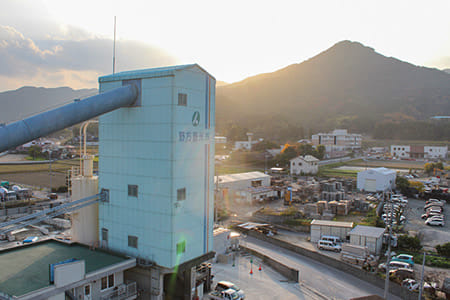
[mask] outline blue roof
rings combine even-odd
[[[99,77],[99,82],[106,82],[131,79],[156,77],[176,75],[175,74],[176,71],[184,70],[192,68],[197,68],[199,69],[211,77],[214,78],[214,77],[197,64],[189,64],[185,65],[181,65],[164,67],[156,68],[144,69],[138,70],[126,71],[104,76]]]

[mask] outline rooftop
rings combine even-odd
[[[167,76],[175,75],[175,71],[179,71],[193,68],[197,68],[199,69],[210,76],[210,77],[215,78],[197,64],[188,64],[186,65],[181,65],[164,67],[156,68],[144,69],[140,70],[126,71],[104,76],[98,78],[99,82],[106,82],[122,80],[126,79],[127,80],[132,79],[147,78]]]
[[[358,235],[362,236],[379,238],[380,237],[384,234],[385,230],[385,228],[374,227],[361,225],[357,225],[354,229],[349,232],[350,235],[355,234],[353,235]]]
[[[336,227],[340,227],[353,228],[353,222],[342,222],[336,221],[318,220],[314,219],[311,223],[311,225],[329,226]]]
[[[270,177],[270,175],[265,174],[262,172],[255,171],[255,172],[240,173],[223,175],[217,176],[219,184],[220,183],[227,183],[245,180],[259,179],[262,178]],[[215,180],[216,182],[216,177]]]
[[[87,274],[128,260],[129,258],[104,252],[101,250],[91,250],[86,246],[78,244],[69,244],[52,240],[49,240],[13,248],[0,252],[0,292],[6,293],[12,296],[20,296],[52,285],[49,281],[49,265],[55,263],[74,258],[81,260],[85,260],[85,273]]]

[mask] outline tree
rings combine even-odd
[[[36,145],[34,145],[29,148],[28,153],[33,159],[35,159],[42,156],[42,152],[40,147]]]
[[[421,249],[422,247],[420,243],[420,239],[418,237],[414,237],[406,235],[402,235],[398,237],[398,248],[408,250],[417,251]]]
[[[403,194],[407,194],[408,190],[410,186],[409,182],[406,178],[399,176],[396,177],[396,182],[395,182],[397,187],[401,192]]]
[[[426,163],[424,166],[424,170],[427,174],[431,174],[432,173],[434,168],[434,164],[432,163]]]
[[[317,155],[316,158],[320,159],[320,160],[324,158],[326,150],[326,149],[324,145],[318,145],[316,148]]]

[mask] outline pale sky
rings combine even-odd
[[[367,46],[374,48],[376,52],[418,65],[442,69],[450,67],[450,1],[412,1],[356,0],[352,1],[324,0],[295,1],[233,0],[222,1],[210,0],[151,1],[43,0],[0,0],[0,91],[15,89],[25,85],[50,87],[65,86],[76,88],[96,88],[98,76],[112,73],[112,47],[114,16],[117,16],[116,71],[121,71],[177,64],[198,63],[220,81],[235,82],[253,75],[274,71],[294,63],[299,63],[316,55],[343,40],[357,41]]]

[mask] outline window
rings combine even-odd
[[[101,290],[103,290],[114,287],[114,274],[112,274],[101,278]]]
[[[185,241],[181,241],[183,242],[177,243],[177,255],[182,254],[180,253],[185,253],[185,249],[186,243]]]
[[[178,93],[178,105],[181,106],[187,106],[187,94],[182,93]]]
[[[138,197],[136,196],[138,196],[138,186],[136,185],[128,185],[128,196]]]
[[[138,248],[138,237],[134,236],[130,236],[129,234],[128,239],[128,245],[129,247]]]
[[[180,201],[185,200],[186,198],[186,188],[181,188],[177,190],[177,200]]]
[[[107,243],[108,239],[108,229],[104,228],[102,228],[102,241],[106,241]]]
[[[262,186],[262,180],[256,180],[251,182],[252,187],[257,187]]]
[[[295,166],[295,162],[293,162],[292,165]]]

